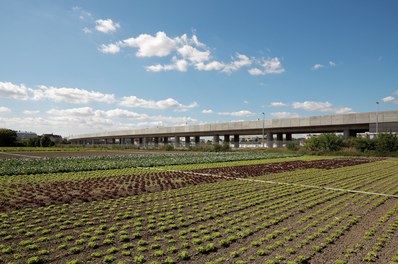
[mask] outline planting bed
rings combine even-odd
[[[398,263],[398,168],[398,159],[312,158],[296,158],[269,160],[192,164],[134,169],[102,170],[96,174],[89,172],[65,173],[55,179],[57,174],[41,174],[26,176],[0,176],[2,206],[0,216],[0,263],[345,263]]]

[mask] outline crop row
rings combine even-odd
[[[327,256],[332,260],[344,261],[340,252],[330,255],[326,249],[337,247],[342,239],[355,236],[352,232],[359,226],[366,225],[370,228],[377,224],[377,229],[384,230],[378,235],[369,239],[369,245],[376,245],[388,230],[393,231],[398,208],[395,198],[327,190],[297,185],[286,185],[236,180],[230,180],[185,187],[168,191],[147,193],[115,199],[11,210],[0,215],[0,257],[7,262],[23,263],[37,261],[66,263],[74,261],[82,263],[114,262],[127,263],[173,263],[177,262],[196,263],[300,263],[312,261],[320,264],[323,256]],[[341,181],[339,185],[348,188],[391,193],[396,193],[398,189],[398,168],[395,159],[329,170],[314,169],[285,172],[258,177],[257,179],[279,181],[329,186],[334,183]],[[389,236],[384,245],[398,242],[395,236]],[[389,260],[393,258],[392,254],[385,256]],[[386,254],[383,246],[380,252]],[[352,260],[359,260],[353,255]]]
[[[22,183],[18,183],[18,178],[23,176],[13,177],[7,177],[15,180],[2,185],[0,204],[0,211],[22,208],[28,206],[41,206],[55,204],[69,203],[79,201],[90,201],[123,197],[151,192],[156,192],[179,188],[197,184],[214,182],[228,179],[232,177],[250,177],[283,171],[299,170],[303,169],[312,168],[332,169],[338,167],[367,163],[373,161],[372,159],[325,159],[327,160],[304,161],[294,161],[278,162],[262,164],[201,169],[183,172],[173,171],[165,171],[161,168],[157,170],[151,169],[121,169],[124,171],[115,173],[121,173],[134,170],[137,174],[122,176],[88,178],[80,180],[58,181],[47,182],[32,184]],[[102,175],[105,171],[97,171]],[[40,174],[35,176],[40,179]],[[108,173],[112,175],[113,170]],[[203,173],[209,176],[202,176]]]
[[[17,175],[47,173],[70,172],[85,171],[100,170],[119,169],[137,167],[148,167],[187,164],[191,164],[249,160],[268,159],[275,158],[294,157],[298,155],[294,154],[273,153],[235,152],[231,153],[190,153],[156,154],[139,154],[123,156],[81,157],[59,158],[27,159],[6,159],[0,160],[0,176],[5,175]]]

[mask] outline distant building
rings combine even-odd
[[[24,132],[18,131],[17,134],[17,139],[25,139],[36,138],[39,136],[35,133],[33,132]]]

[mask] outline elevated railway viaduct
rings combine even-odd
[[[239,148],[240,136],[257,135],[264,135],[266,139],[266,143],[267,147],[273,147],[275,142],[277,147],[279,147],[292,140],[292,134],[305,134],[335,132],[343,133],[344,137],[356,136],[357,133],[398,132],[398,111],[384,111],[382,112],[372,112],[317,116],[290,118],[283,119],[261,120],[206,124],[139,129],[96,133],[71,136],[68,138],[74,145],[129,144],[143,146],[150,144],[157,146],[161,144],[165,145],[170,144],[180,146],[182,142],[181,138],[184,138],[184,144],[188,147],[191,143],[200,144],[200,137],[213,137],[213,143],[218,145],[221,136],[225,142],[233,143],[234,147]]]

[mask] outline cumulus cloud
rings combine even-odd
[[[335,107],[329,102],[304,101],[305,102],[296,102],[292,103],[292,107],[295,109],[301,109],[307,111],[332,112],[338,114],[352,113],[352,109],[347,107]]]
[[[210,114],[214,113],[214,111],[210,109],[205,109],[201,111],[203,112],[202,113],[206,114]]]
[[[315,64],[314,66],[313,64],[312,70],[318,70],[326,66],[322,65],[323,64]]]
[[[23,112],[24,115],[32,116],[37,114],[41,112],[37,110],[26,110],[24,111]]]
[[[249,69],[249,73],[253,75],[280,74],[285,71],[282,66],[279,58],[274,58],[258,60],[251,58],[246,55],[238,53],[231,57],[231,62],[225,62],[214,59],[211,51],[206,45],[199,41],[196,35],[189,37],[185,34],[173,38],[168,36],[165,32],[159,31],[155,35],[143,34],[109,44],[103,44],[97,49],[103,53],[114,54],[118,53],[125,48],[137,48],[136,57],[162,57],[171,56],[171,63],[161,64],[159,63],[144,67],[146,70],[152,72],[173,71],[186,72],[190,66],[199,71],[217,71],[227,73],[231,73],[239,70],[244,67],[249,67],[254,63],[258,64],[258,68]]]
[[[23,84],[17,85],[10,82],[0,82],[0,98],[9,98],[21,100],[27,100],[29,96],[28,95],[28,88],[24,85]]]
[[[11,109],[7,107],[1,106],[0,107],[0,113],[4,113],[11,112]]]
[[[163,57],[169,55],[172,51],[176,49],[177,45],[176,44],[176,40],[170,38],[163,32],[157,32],[155,36],[152,36],[148,34],[142,34],[135,38],[134,37],[118,42],[118,45],[122,47],[131,47],[138,48],[137,54],[136,52],[137,57],[154,57],[152,56]]]
[[[152,100],[147,100],[139,98],[135,96],[130,96],[126,97],[123,97],[120,103],[120,105],[128,107],[136,108],[155,109],[164,109],[173,108],[177,110],[178,111],[186,111],[189,109],[194,108],[200,106],[195,102],[194,102],[188,105],[184,105],[180,103],[176,100],[172,98],[168,98],[164,100],[160,100],[156,101]]]
[[[275,118],[281,118],[279,119],[286,118],[290,118],[299,117],[300,115],[296,113],[286,112],[274,112],[276,113],[271,113],[271,116]]]
[[[105,33],[110,33],[116,31],[119,27],[120,29],[120,24],[118,23],[116,23],[110,19],[99,19],[95,21],[96,26],[95,27],[96,30]]]
[[[380,101],[387,103],[385,102],[392,102],[396,100],[396,98],[392,96],[388,96],[384,98]]]
[[[14,127],[27,126],[38,128],[42,128],[46,131],[51,131],[55,127],[64,134],[71,130],[70,124],[74,123],[73,131],[80,131],[85,133],[94,129],[99,130],[112,130],[135,129],[143,127],[162,126],[167,126],[181,124],[188,122],[193,123],[198,121],[190,117],[183,116],[179,117],[158,115],[150,115],[143,113],[134,112],[119,108],[107,110],[94,109],[90,107],[79,107],[81,108],[57,109],[51,109],[47,111],[48,117],[44,118],[38,117],[28,117],[23,119],[17,118],[4,119],[4,121]],[[22,123],[24,119],[26,122]]]
[[[272,107],[276,107],[287,106],[287,104],[282,102],[273,102],[270,104]]]
[[[101,53],[105,53],[114,54],[120,52],[120,47],[118,45],[114,44],[109,44],[107,45],[103,44],[99,47],[99,51],[103,52]]]
[[[260,68],[252,68],[248,70],[249,74],[254,75],[260,75],[277,74],[281,74],[285,72],[285,70],[282,66],[280,59],[276,57],[272,58],[264,59],[259,63]]]
[[[237,117],[252,116],[256,114],[252,112],[247,110],[240,110],[242,111],[230,112],[219,112],[218,115],[231,116]]]
[[[176,70],[174,71],[185,72],[188,70],[188,62],[182,59],[183,60],[180,60],[174,59],[172,64],[163,65],[159,64],[148,66],[147,65],[146,70],[152,72],[171,71]]]
[[[33,95],[31,100],[42,100],[47,99],[52,100],[58,102],[62,101],[75,104],[86,104],[92,102],[96,102],[111,103],[115,102],[115,98],[113,94],[105,94],[98,92],[92,91],[88,91],[83,89],[75,88],[68,88],[64,87],[60,88],[48,86],[41,85],[36,89],[29,89]]]
[[[201,51],[196,48],[186,44],[187,45],[183,45],[181,48],[177,49],[177,51],[183,58],[188,60],[194,63],[198,63],[202,62],[207,61],[210,59],[210,51],[206,50],[205,51]]]

